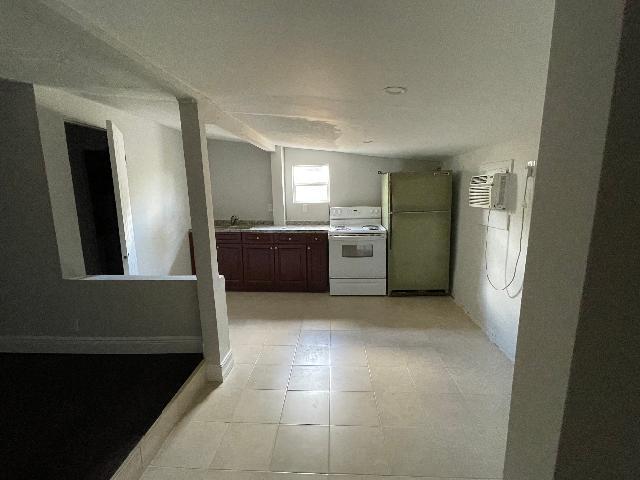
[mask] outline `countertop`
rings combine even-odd
[[[228,226],[216,227],[216,232],[259,232],[274,233],[278,232],[295,233],[322,232],[327,232],[330,225],[322,224],[313,225],[305,224],[303,225],[296,225],[276,226],[272,225],[238,226]]]

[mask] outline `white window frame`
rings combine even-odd
[[[291,176],[293,199],[294,204],[330,204],[330,172],[328,164],[314,164],[309,165],[292,165]],[[296,183],[295,178],[295,169],[299,167],[303,168],[305,167],[314,168],[323,167],[327,169],[327,182],[310,182]],[[326,200],[310,202],[311,201],[301,201],[296,198],[296,186],[326,186],[327,191],[327,195]]]

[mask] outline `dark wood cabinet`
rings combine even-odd
[[[218,267],[219,273],[225,277],[226,290],[241,290],[244,284],[243,257],[243,248],[241,244],[235,244],[217,243],[216,247],[217,251]]]
[[[307,291],[307,274],[306,245],[295,245],[279,244],[275,246],[275,289],[283,291]]]
[[[323,292],[328,290],[328,282],[329,278],[328,265],[328,246],[326,241],[309,242],[307,246],[306,258],[307,264],[307,287],[309,291],[318,292]]]
[[[306,244],[308,239],[307,234],[301,233],[278,233],[275,238],[275,242],[279,244]]]
[[[258,244],[273,243],[274,235],[270,233],[260,233],[262,232],[255,233],[242,233],[242,240],[243,244]]]
[[[216,236],[219,273],[225,276],[227,290],[264,291],[307,291],[322,292],[328,290],[328,246],[326,233],[248,232],[217,232]]]
[[[271,290],[275,281],[275,252],[273,246],[265,244],[266,245],[243,245],[243,257],[244,285],[246,290]]]
[[[227,243],[242,244],[242,236],[241,232],[218,232],[214,235],[216,235],[216,243]]]

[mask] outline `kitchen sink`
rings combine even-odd
[[[220,227],[221,230],[233,230],[244,229],[248,228],[247,226],[239,225],[230,225],[232,226],[228,226]]]
[[[283,227],[265,226],[257,226],[249,228],[252,230],[287,230],[288,227]]]

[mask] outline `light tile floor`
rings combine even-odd
[[[176,427],[142,477],[146,480],[170,479],[211,480],[304,480],[300,472],[340,476],[340,480],[381,480],[378,476],[483,479],[502,478],[513,366],[449,297],[332,297],[323,294],[287,293],[232,293],[228,295],[231,343],[236,364],[229,378],[222,385],[211,385],[197,405]]]

